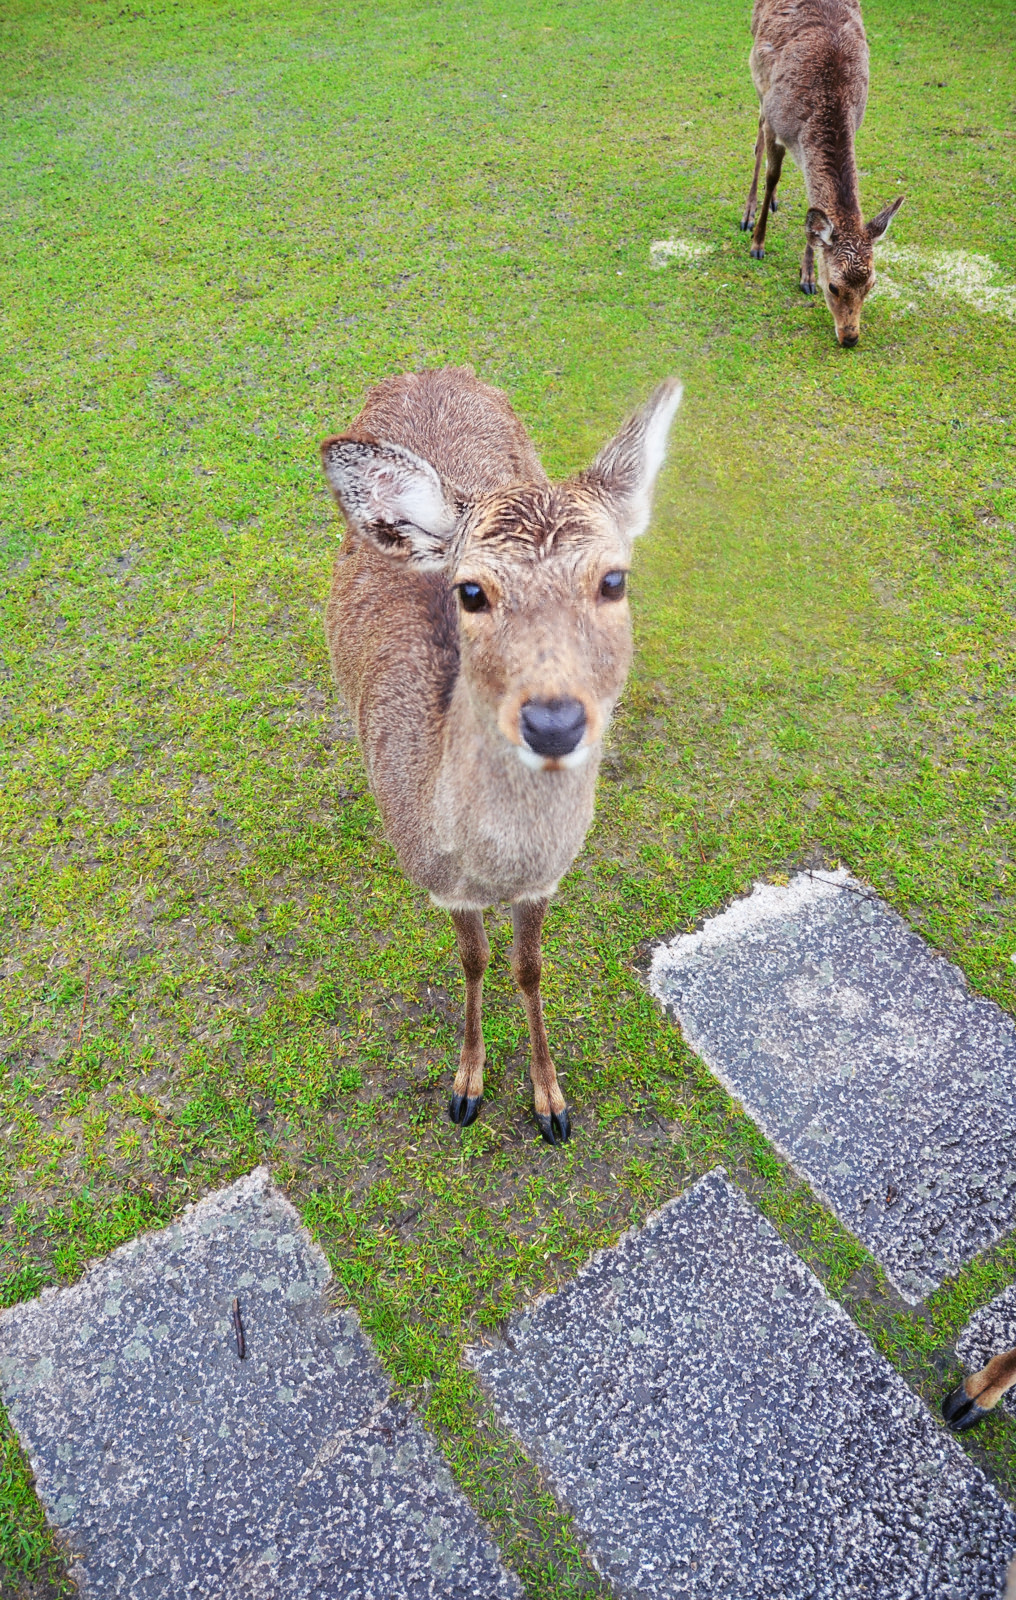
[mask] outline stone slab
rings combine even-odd
[[[1016,1348],[1016,1284],[1013,1284],[973,1315],[956,1341],[956,1351],[966,1373],[978,1372],[997,1354]],[[998,1403],[998,1409],[1016,1417],[1016,1387],[1005,1393]]]
[[[190,1208],[177,1224],[118,1249],[69,1289],[51,1291],[0,1316],[0,1390],[32,1465],[41,1500],[71,1553],[73,1574],[84,1597],[138,1600],[311,1600],[514,1600],[521,1595],[431,1442],[406,1408],[392,1402],[388,1383],[353,1312],[328,1307],[328,1262],[263,1168]],[[233,1296],[239,1299],[246,1351],[240,1360],[231,1313]]]
[[[997,1005],[969,991],[962,973],[928,946],[900,917],[845,871],[797,875],[786,889],[765,884],[693,933],[656,950],[651,989],[681,1026],[685,1038],[784,1155],[874,1256],[903,1296],[916,1304],[951,1272],[1016,1226],[1016,1021]]]
[[[467,1356],[499,1414],[569,1509],[602,1576],[626,1600],[999,1600],[1007,1560],[1016,1548],[1016,1516],[981,1472],[752,1206],[717,1169],[585,1267],[571,1284],[510,1319],[502,1339]]]

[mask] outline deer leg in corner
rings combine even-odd
[[[809,243],[806,247],[801,264],[800,287],[805,294],[814,295],[816,291],[816,283],[814,273],[814,247]]]
[[[740,225],[740,231],[750,231],[755,219],[758,184],[761,166],[762,155],[765,144],[765,129],[764,116],[760,110],[758,133],[755,148],[755,164],[754,173],[744,213]]]
[[[482,911],[451,912],[466,983],[465,1034],[458,1068],[449,1105],[449,1115],[453,1123],[465,1127],[476,1121],[482,1102],[485,1050],[482,1032],[482,988],[484,974],[489,961],[489,946],[484,927]]]
[[[994,1356],[983,1370],[967,1377],[959,1387],[946,1396],[942,1403],[943,1417],[953,1432],[964,1432],[975,1426],[995,1407],[1002,1395],[1016,1384],[1016,1348]]]
[[[533,1087],[535,1116],[543,1138],[552,1145],[565,1142],[570,1136],[570,1121],[564,1097],[557,1080],[556,1071],[550,1055],[540,992],[542,962],[541,951],[542,926],[547,906],[547,900],[516,902],[512,908],[514,936],[511,963],[515,979],[522,993],[530,1033],[531,1055],[530,1069]]]
[[[770,127],[766,126],[766,186],[764,199],[755,224],[750,255],[756,259],[763,259],[766,227],[770,209],[775,209],[772,204],[781,173],[785,147],[778,143]]]

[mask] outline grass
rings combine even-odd
[[[859,349],[837,350],[828,313],[796,292],[804,186],[789,166],[763,264],[735,228],[750,176],[755,110],[746,64],[747,7],[588,0],[348,8],[206,0],[9,0],[1,19],[0,256],[2,898],[0,1264],[7,1303],[76,1277],[87,1261],[264,1159],[328,1249],[337,1280],[534,1598],[603,1593],[572,1532],[460,1366],[461,1347],[716,1162],[722,1162],[929,1401],[956,1369],[950,1345],[969,1313],[1016,1276],[1012,1239],[911,1312],[893,1299],[865,1253],[792,1175],[649,1002],[639,974],[650,941],[692,925],[734,893],[807,860],[844,860],[964,968],[974,987],[1016,1010],[1014,617],[1013,320],[911,279],[868,305]],[[605,765],[596,824],[547,921],[550,1032],[578,1131],[563,1153],[541,1145],[530,1115],[523,1019],[507,973],[508,923],[491,913],[487,1101],[481,1122],[461,1135],[444,1116],[460,1028],[461,983],[449,922],[398,874],[329,678],[320,619],[337,528],[316,463],[316,442],[355,416],[367,384],[394,370],[465,360],[508,392],[555,474],[578,468],[664,373],[679,372],[688,392],[633,585],[638,657]],[[1012,8],[1003,0],[868,0],[873,91],[858,149],[866,214],[906,191],[892,239],[915,252],[979,252],[1016,279]],[[11,1588],[59,1584],[23,1458],[0,1435],[0,1554]],[[997,1417],[969,1447],[1016,1496],[1016,1425]],[[673,236],[710,247],[652,271],[649,244]]]

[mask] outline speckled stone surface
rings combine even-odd
[[[623,1600],[988,1600],[999,1600],[1007,1558],[1016,1550],[1016,1514],[746,1199],[716,1170],[585,1267],[574,1282],[509,1320],[503,1341],[468,1354],[500,1417],[539,1465],[559,1499],[569,1507],[600,1571]]]
[[[72,1554],[74,1575],[83,1596],[150,1600],[310,1600],[507,1600],[521,1595],[419,1424],[390,1400],[388,1383],[351,1311],[330,1311],[324,1297],[330,1270],[291,1206],[261,1169],[191,1208],[177,1224],[125,1246],[91,1268],[81,1282],[0,1314],[0,1389],[34,1470],[41,1499]],[[232,1297],[239,1297],[247,1354],[239,1360],[231,1316]]]
[[[992,1301],[973,1315],[956,1342],[957,1354],[967,1374],[980,1371],[992,1357],[1003,1352],[1016,1348],[1016,1284],[1010,1286]],[[1016,1387],[1005,1393],[998,1403],[998,1409],[1016,1416]]]
[[[842,871],[796,877],[787,888],[763,885],[700,930],[656,950],[651,989],[680,1023],[685,1039],[815,1190],[872,1252],[903,1296],[916,1304],[956,1268],[1016,1226],[1016,1021],[995,1004],[970,992],[962,975],[871,893]]]

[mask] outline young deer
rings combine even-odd
[[[754,227],[750,256],[763,259],[768,212],[777,210],[776,191],[787,149],[804,176],[809,208],[805,218],[806,243],[799,285],[806,294],[816,293],[814,264],[818,254],[818,279],[834,321],[839,344],[849,348],[858,344],[862,303],[875,282],[873,247],[903,202],[901,196],[865,225],[860,212],[854,138],[864,116],[868,89],[868,50],[858,0],[754,0],[750,68],[760,100],[759,128],[755,150],[755,170],[740,228],[745,232]],[[763,149],[766,156],[766,183],[763,204],[756,219],[757,192]]]
[[[407,875],[451,913],[466,981],[465,1033],[448,1114],[465,1127],[479,1114],[483,1089],[482,983],[489,956],[482,911],[494,902],[511,901],[514,933],[511,962],[528,1018],[535,1113],[543,1137],[554,1145],[570,1137],[569,1116],[549,1051],[540,994],[542,924],[549,898],[580,848],[591,821],[603,736],[628,672],[632,646],[625,588],[633,541],[648,525],[652,492],[682,388],[666,380],[584,472],[557,487],[550,484],[526,433],[503,394],[481,383],[469,369],[444,369],[388,378],[374,389],[350,431],[322,444],[323,468],[349,529],[336,561],[325,623],[335,677],[356,722],[369,778],[391,842]]]
[[[969,1376],[954,1390],[949,1393],[942,1402],[943,1417],[954,1432],[965,1432],[977,1425],[995,1406],[1004,1394],[1016,1384],[1016,1348],[995,1355],[982,1370]]]

